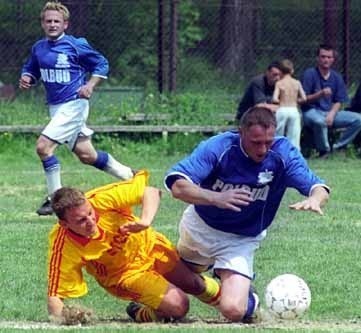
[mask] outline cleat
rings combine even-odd
[[[50,197],[47,197],[43,204],[41,206],[36,212],[38,215],[42,216],[51,215],[53,214],[53,210],[51,206],[51,202]]]
[[[136,315],[139,310],[139,309],[143,306],[138,303],[134,302],[131,302],[127,305],[126,310],[126,311],[129,317],[136,321]]]

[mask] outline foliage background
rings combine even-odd
[[[239,93],[240,84],[265,68],[268,63],[276,58],[287,57],[294,61],[297,75],[307,67],[314,64],[315,49],[320,42],[324,41],[325,18],[324,5],[328,4],[335,36],[331,36],[335,45],[339,51],[339,67],[343,70],[345,40],[343,0],[257,0],[253,1],[245,0],[162,0],[164,16],[163,30],[164,64],[165,78],[167,82],[169,73],[169,46],[171,42],[171,4],[177,4],[177,18],[176,27],[178,43],[176,52],[177,76],[177,87],[179,91],[196,89],[201,90],[217,87]],[[109,58],[111,67],[109,84],[139,86],[156,89],[157,85],[158,57],[158,14],[159,4],[158,0],[119,1],[113,0],[63,0],[71,11],[71,24],[68,32],[78,36],[85,36],[93,46],[100,50]],[[0,0],[0,51],[2,55],[0,62],[2,70],[0,80],[7,83],[15,83],[22,64],[29,53],[32,44],[42,36],[39,19],[39,12],[46,1],[34,0]],[[358,0],[350,0],[350,23],[349,40],[351,52],[349,69],[351,85],[360,79],[360,49],[361,34],[358,28],[361,22],[361,8]]]

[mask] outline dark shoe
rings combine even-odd
[[[326,151],[320,151],[318,157],[320,159],[328,159],[330,155],[330,152]]]
[[[53,211],[51,205],[50,197],[47,197],[43,204],[41,206],[36,212],[37,214],[41,216],[52,215],[53,213]]]
[[[127,305],[126,310],[126,311],[129,317],[136,321],[136,315],[139,310],[139,309],[143,306],[138,303],[134,302],[131,302]]]

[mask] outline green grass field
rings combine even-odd
[[[109,296],[88,277],[90,293],[85,297],[71,303],[93,308],[99,321],[91,327],[65,327],[57,328],[47,323],[46,296],[46,264],[47,234],[55,221],[54,217],[39,217],[34,213],[46,194],[42,168],[34,150],[36,137],[0,134],[0,218],[1,224],[0,245],[1,250],[0,265],[0,332],[14,332],[30,329],[38,331],[105,332],[121,331],[130,332],[160,332],[170,330],[180,332],[222,332],[226,331],[265,332],[361,332],[360,299],[361,263],[359,259],[361,248],[359,238],[361,233],[360,172],[360,160],[351,158],[344,159],[334,158],[324,161],[310,160],[310,166],[332,187],[332,195],[323,217],[307,212],[290,211],[287,206],[301,197],[293,190],[288,191],[274,223],[269,230],[268,236],[257,253],[255,264],[256,278],[255,285],[262,299],[266,284],[275,276],[287,272],[297,274],[306,280],[312,292],[312,306],[301,320],[284,322],[268,320],[256,325],[225,324],[216,311],[193,299],[186,323],[141,325],[131,323],[125,314],[126,303]],[[127,141],[123,138],[113,137],[94,137],[98,148],[105,149],[125,163],[137,169],[146,168],[151,171],[151,184],[163,188],[162,179],[167,168],[191,150],[198,138],[179,136],[166,143],[160,141]],[[111,177],[99,171],[81,164],[62,146],[57,153],[62,163],[63,184],[79,187],[84,190],[113,181]],[[177,241],[177,224],[185,205],[165,194],[154,226],[173,241]]]

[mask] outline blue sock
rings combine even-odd
[[[95,162],[94,161],[93,166],[101,170],[105,170],[104,169],[107,165],[109,157],[107,153],[103,151],[97,150],[97,158]]]
[[[44,160],[42,160],[42,164],[44,169],[46,172],[50,172],[51,171],[59,168],[60,167],[60,163],[56,156],[54,155],[51,156]]]
[[[244,317],[251,317],[255,309],[256,303],[255,298],[252,292],[250,290],[248,298],[248,304],[246,314],[245,313]]]

